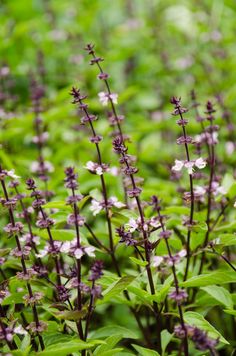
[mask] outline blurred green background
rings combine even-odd
[[[9,76],[1,78],[1,92],[7,93],[8,97],[2,104],[0,140],[2,144],[1,157],[6,167],[10,168],[15,167],[21,176],[28,176],[31,162],[37,158],[37,150],[31,141],[33,131],[29,84],[32,75],[45,84],[46,94],[42,116],[47,130],[51,133],[49,142],[44,151],[45,158],[52,161],[55,167],[53,177],[52,188],[60,186],[63,175],[62,166],[76,162],[79,169],[94,156],[94,151],[82,130],[74,130],[79,122],[74,109],[70,102],[69,91],[72,85],[79,86],[89,97],[90,109],[100,117],[97,127],[98,131],[108,138],[110,131],[106,117],[97,96],[98,92],[104,90],[103,83],[97,80],[97,69],[89,65],[89,57],[83,49],[88,42],[95,43],[97,53],[104,58],[103,67],[110,74],[112,91],[119,94],[120,111],[125,115],[125,131],[130,134],[133,143],[129,149],[135,153],[139,152],[139,166],[147,184],[147,194],[149,188],[158,187],[162,195],[161,179],[164,183],[169,174],[168,168],[183,150],[174,143],[179,130],[170,114],[172,109],[169,100],[172,95],[181,96],[185,105],[191,107],[190,91],[195,88],[203,113],[205,103],[209,98],[216,102],[215,95],[223,94],[224,102],[231,114],[235,111],[235,96],[236,92],[235,77],[236,64],[235,59],[236,5],[234,0],[219,1],[195,0],[182,1],[162,0],[106,0],[100,1],[76,0],[38,0],[30,1],[2,0],[0,7],[0,61],[3,67],[7,65],[10,70]],[[111,139],[104,140],[102,148],[109,162],[113,157],[110,148]],[[197,133],[200,129],[194,118],[194,112],[190,111],[188,116],[192,123],[188,129]],[[86,190],[87,186],[93,186],[93,179],[88,180],[88,172],[82,172],[81,180]],[[228,158],[223,143],[221,149],[221,160],[229,159],[234,165],[234,158]],[[222,126],[221,110],[218,106],[218,123]],[[227,130],[223,127],[221,131],[222,138],[228,136]]]

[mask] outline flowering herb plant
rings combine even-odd
[[[62,96],[69,107],[69,119],[65,120],[66,111],[57,119],[56,101],[51,110],[47,87],[46,57],[39,51],[37,59],[37,72],[29,76],[30,113],[26,115],[26,124],[17,118],[14,134],[19,131],[23,152],[18,155],[14,142],[10,140],[14,117],[13,108],[16,102],[10,82],[10,70],[5,63],[0,69],[1,84],[0,103],[5,116],[2,129],[7,135],[3,137],[0,157],[1,215],[0,265],[0,355],[32,356],[38,354],[43,356],[64,355],[82,356],[137,355],[229,355],[236,351],[235,334],[236,299],[235,288],[236,278],[235,249],[236,187],[234,165],[235,140],[233,120],[221,94],[212,95],[199,102],[197,89],[180,98],[177,85],[170,97],[162,96],[163,104],[168,109],[161,114],[152,110],[148,113],[152,118],[148,125],[135,122],[138,111],[132,111],[129,120],[129,94],[116,93],[119,86],[105,70],[109,67],[92,43],[85,45],[82,57],[87,67],[90,60],[89,78],[72,79]]]

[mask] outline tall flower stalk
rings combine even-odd
[[[53,256],[55,263],[57,283],[58,287],[62,286],[61,285],[61,275],[60,264],[58,256],[58,254],[60,251],[57,244],[55,242],[52,235],[51,228],[54,224],[54,220],[48,217],[45,211],[44,210],[43,205],[46,204],[46,200],[43,197],[43,193],[39,190],[37,190],[37,187],[34,180],[30,178],[26,181],[27,189],[31,191],[31,197],[34,198],[32,205],[35,210],[39,212],[40,216],[36,223],[37,226],[41,229],[46,229],[49,239],[49,247],[48,245],[46,249],[44,249],[43,254],[39,254],[40,258],[48,253],[49,253]]]
[[[166,230],[164,222],[163,215],[161,215],[161,209],[160,202],[156,196],[152,196],[152,200],[151,204],[152,204],[155,211],[157,212],[159,221],[161,225],[162,233],[163,234],[161,234],[164,239],[170,261],[173,261],[172,265],[171,267],[174,280],[175,291],[169,294],[170,298],[176,301],[178,309],[181,326],[184,333],[184,355],[187,356],[189,355],[188,348],[188,336],[186,327],[184,322],[182,306],[181,305],[186,299],[187,298],[187,294],[184,290],[179,287],[179,284],[175,265],[173,257],[171,251],[168,240],[170,236],[170,231]]]
[[[28,325],[27,329],[34,332],[38,337],[39,342],[42,350],[45,348],[43,339],[40,334],[45,328],[45,324],[39,320],[36,304],[43,298],[43,294],[39,293],[33,293],[30,281],[33,276],[37,274],[34,270],[26,267],[25,259],[27,258],[30,252],[31,248],[28,246],[22,247],[20,241],[19,236],[23,231],[24,227],[22,223],[15,221],[13,210],[17,202],[17,199],[9,198],[5,182],[8,172],[3,170],[0,165],[0,177],[2,189],[4,194],[4,198],[1,203],[8,209],[10,223],[3,229],[8,233],[10,237],[14,236],[16,242],[17,248],[12,252],[16,257],[20,258],[22,268],[22,272],[18,272],[18,278],[26,282],[28,293],[28,297],[27,295],[24,297],[26,304],[31,306],[33,315],[34,322]]]
[[[126,191],[128,197],[135,199],[137,206],[141,222],[142,228],[142,233],[144,242],[145,252],[145,258],[147,262],[146,268],[150,290],[152,295],[156,294],[155,293],[155,288],[151,269],[150,264],[150,247],[148,239],[148,235],[144,227],[145,223],[145,219],[144,214],[139,196],[142,190],[137,186],[135,181],[134,174],[138,172],[137,168],[130,165],[131,162],[125,142],[125,137],[122,131],[121,126],[122,117],[118,115],[115,107],[115,103],[117,103],[117,94],[112,93],[108,80],[109,75],[102,70],[101,63],[104,60],[100,57],[97,57],[94,50],[94,45],[88,44],[85,48],[92,57],[90,64],[96,64],[100,72],[98,76],[99,79],[104,81],[107,90],[107,94],[103,92],[99,94],[101,102],[106,105],[109,101],[111,107],[112,113],[112,119],[116,124],[118,132],[116,137],[113,142],[114,151],[120,155],[120,161],[123,173],[130,178],[131,186],[132,188]],[[153,307],[157,324],[157,340],[159,348],[161,349],[160,328],[159,312],[157,303],[153,301]]]
[[[192,168],[193,168],[192,162],[190,159],[189,147],[187,146],[192,142],[192,138],[188,136],[186,130],[185,126],[188,124],[188,120],[183,118],[183,114],[187,112],[186,108],[182,107],[181,98],[171,97],[171,102],[174,106],[174,110],[172,113],[172,115],[181,117],[177,122],[178,125],[182,127],[183,136],[180,137],[177,141],[178,144],[183,144],[185,148],[186,157],[186,161],[185,166],[187,167],[189,174],[190,196],[190,209],[189,220],[187,223],[188,228],[186,248],[187,252],[187,259],[184,277],[184,280],[186,280],[188,275],[190,260],[191,254],[190,247],[191,233],[193,225],[194,209],[194,196]]]
[[[90,139],[91,142],[95,144],[96,149],[97,153],[97,157],[98,163],[88,162],[86,167],[92,173],[98,174],[100,177],[103,199],[104,200],[97,209],[105,209],[106,219],[108,228],[109,244],[109,248],[107,251],[106,247],[101,244],[94,234],[90,227],[85,223],[90,232],[100,246],[104,248],[110,255],[115,269],[118,276],[121,277],[121,274],[118,262],[115,255],[115,248],[113,240],[113,234],[111,221],[110,208],[114,205],[120,207],[125,205],[117,203],[117,201],[111,198],[109,200],[104,173],[108,170],[108,166],[102,161],[102,157],[99,145],[102,140],[101,136],[97,134],[93,122],[97,119],[96,116],[92,115],[88,112],[88,104],[84,103],[86,96],[80,94],[80,90],[72,87],[71,94],[74,97],[73,104],[77,104],[85,116],[81,119],[81,123],[84,124],[88,123],[92,133],[92,137]],[[132,306],[130,309],[134,316],[137,322],[139,327],[143,334],[148,344],[150,344],[149,338],[142,324],[137,312]],[[124,290],[124,294],[127,300],[131,300],[128,292]]]

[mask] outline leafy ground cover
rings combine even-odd
[[[125,1],[31,1],[16,1],[2,1],[0,8],[1,31],[0,86],[0,179],[1,187],[0,298],[0,348],[3,355],[150,355],[234,355],[236,345],[235,308],[236,299],[235,228],[236,207],[235,154],[235,43],[234,39],[236,6],[233,1]]]

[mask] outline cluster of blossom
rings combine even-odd
[[[22,335],[26,335],[27,333],[27,331],[20,325],[16,326],[15,323],[12,323],[12,324],[8,326],[3,329],[2,325],[1,327],[0,325],[0,340],[6,340],[9,342],[11,342],[12,341],[15,334]]]
[[[164,266],[168,266],[172,267],[174,265],[178,264],[181,260],[183,258],[186,256],[186,250],[184,249],[173,255],[170,257],[169,255],[161,256],[154,256],[153,259],[152,265],[153,267],[157,267],[161,265],[162,263]]]
[[[142,191],[142,189],[136,185],[137,180],[135,179],[133,175],[137,173],[138,169],[135,167],[131,165],[134,161],[134,157],[128,154],[127,153],[128,149],[125,145],[124,143],[124,139],[125,138],[120,135],[114,138],[113,143],[113,148],[114,152],[120,155],[120,159],[119,161],[122,166],[123,166],[122,170],[124,174],[130,178],[129,183],[130,186],[131,184],[131,188],[127,189],[126,190],[128,197],[133,198],[139,197]]]
[[[155,229],[160,227],[160,223],[158,217],[154,216],[149,219],[145,219],[144,223],[143,224],[140,217],[139,217],[136,219],[133,218],[129,219],[128,223],[124,224],[126,225],[124,226],[126,231],[132,233],[135,231],[139,231],[139,232],[144,230],[148,232],[153,230],[153,228]]]
[[[188,325],[189,324],[185,324],[185,328],[187,331],[188,338],[192,340],[194,342],[195,346],[198,350],[204,351],[209,350],[214,351],[215,348],[219,342],[219,339],[215,339],[209,338],[207,332],[202,330],[197,327]],[[185,331],[181,325],[176,325],[174,329],[174,331],[175,335],[181,339],[183,339],[185,335]]]
[[[113,104],[117,104],[118,102],[118,94],[114,93],[109,93],[101,92],[97,95],[99,96],[99,101],[101,102],[103,106],[107,106],[110,100]]]
[[[206,161],[201,157],[195,160],[190,161],[184,160],[186,161],[180,160],[175,159],[175,164],[172,168],[173,171],[178,172],[182,170],[184,168],[186,168],[188,173],[192,175],[194,171],[194,167],[201,169],[205,168],[206,164]]]
[[[13,169],[8,171],[3,169],[2,169],[0,173],[0,180],[4,180],[6,178],[4,177],[9,177],[13,179],[19,179],[20,177],[21,176],[17,176],[15,173],[15,170]]]
[[[195,136],[194,141],[195,144],[200,145],[206,144],[210,146],[212,145],[216,145],[218,142],[218,132],[216,131],[212,132],[212,134],[207,131]]]
[[[109,171],[109,165],[105,164],[104,163],[100,164],[90,161],[89,160],[86,164],[85,168],[89,170],[90,172],[94,174],[101,175],[104,173]]]
[[[186,301],[188,297],[188,293],[183,289],[179,289],[180,288],[176,289],[173,289],[168,295],[170,299],[174,300],[177,304],[177,305],[181,305],[184,301]]]
[[[123,202],[118,201],[117,197],[110,197],[107,201],[107,205],[105,201],[106,200],[99,201],[95,199],[92,199],[91,202],[90,209],[92,212],[94,216],[98,214],[103,210],[107,208],[110,208],[115,207],[119,209],[125,207],[125,204],[121,203]]]

